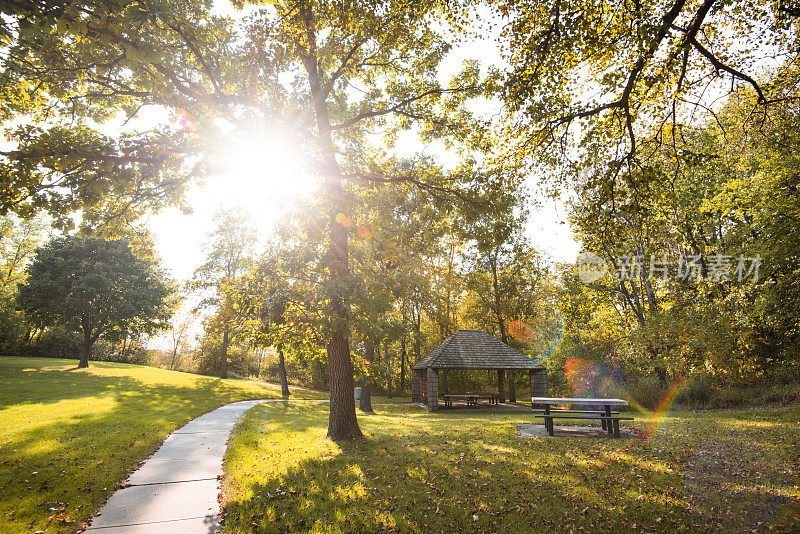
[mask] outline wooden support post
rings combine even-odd
[[[534,369],[529,371],[531,390],[531,397],[547,397],[549,388],[548,385],[547,370],[543,368],[539,369]]]
[[[500,403],[505,403],[505,388],[504,384],[505,372],[503,369],[498,369],[497,374],[498,379],[497,381],[499,393],[499,399]]]
[[[439,409],[438,400],[439,389],[438,380],[439,376],[438,370],[434,369],[428,368],[427,373],[427,407],[428,411],[435,411]]]
[[[545,425],[549,435],[552,436],[554,435],[554,420],[551,418],[545,418]],[[544,407],[545,415],[551,415],[549,403]]]
[[[421,375],[425,371],[423,370],[412,369],[412,402],[422,402],[422,379]]]

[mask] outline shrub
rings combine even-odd
[[[37,355],[54,358],[58,358],[77,359],[81,353],[82,345],[82,339],[77,333],[71,332],[59,327],[54,327],[43,332],[35,340],[32,344],[32,352]]]
[[[681,406],[692,407],[703,407],[708,403],[714,391],[713,386],[709,378],[704,376],[698,376],[688,380],[676,397],[676,403]]]

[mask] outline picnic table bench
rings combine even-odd
[[[602,428],[615,437],[620,437],[619,420],[633,420],[633,417],[619,416],[617,411],[612,411],[613,406],[628,406],[627,401],[619,399],[573,398],[562,398],[532,397],[532,408],[535,413],[534,417],[541,417],[550,436],[554,436],[554,419],[600,420]],[[589,409],[577,410],[552,409],[551,405],[580,405],[589,407]]]
[[[468,395],[476,395],[478,400],[484,399],[490,401],[490,404],[499,404],[499,393],[489,392],[474,391],[472,392],[467,392]]]
[[[465,400],[468,406],[477,406],[478,396],[473,394],[444,394],[445,407],[452,407],[452,402],[455,400]]]
[[[485,399],[490,401],[490,404],[499,404],[499,394],[491,392],[469,392],[462,394],[444,394],[445,407],[452,407],[452,402],[455,400],[465,400],[468,406],[477,406],[478,400]]]

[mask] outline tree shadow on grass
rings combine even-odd
[[[614,440],[519,440],[507,429],[493,429],[477,418],[458,428],[442,424],[440,419],[409,417],[400,421],[405,431],[395,434],[380,417],[392,419],[400,414],[379,412],[360,421],[369,439],[336,443],[335,454],[303,459],[274,475],[253,477],[242,469],[271,468],[266,461],[230,469],[226,475],[239,478],[225,482],[237,489],[225,507],[226,528],[233,532],[276,532],[309,530],[354,532],[407,531],[455,531],[538,532],[582,529],[592,532],[616,532],[641,529],[652,532],[739,530],[748,524],[734,518],[741,496],[731,488],[717,487],[716,502],[729,502],[734,506],[733,518],[726,517],[726,511],[693,504],[693,492],[685,486],[684,476],[667,465],[669,457],[657,462],[648,450],[629,450],[630,444]],[[273,435],[292,435],[298,446],[324,433],[324,411],[310,410],[304,414],[289,406],[275,412],[264,406],[245,423],[269,433],[257,447],[264,457],[282,452],[263,449]],[[768,525],[791,529],[792,503],[782,502],[779,507],[786,517],[772,516]],[[747,495],[752,508],[765,502],[765,494]],[[248,446],[253,447],[253,436],[248,436]]]

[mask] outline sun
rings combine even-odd
[[[175,209],[151,216],[147,226],[153,230],[159,252],[162,256],[170,258],[171,267],[179,278],[190,278],[196,266],[204,262],[203,242],[212,230],[214,213],[221,209],[240,209],[246,212],[259,232],[259,240],[268,239],[275,226],[298,201],[311,196],[319,186],[320,180],[304,163],[304,159],[298,149],[279,137],[264,135],[235,136],[233,132],[225,132],[209,147],[215,164],[201,182],[192,184],[186,194],[186,202],[191,208],[190,214]]]
[[[268,206],[285,206],[298,198],[310,194],[318,184],[306,167],[297,149],[278,139],[263,137],[257,137],[244,140],[232,140],[226,148],[219,173],[213,180],[218,203],[243,206],[255,212]]]

